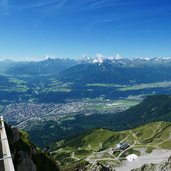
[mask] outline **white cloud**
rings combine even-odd
[[[21,2],[17,4],[14,1],[12,5],[11,3],[10,5],[9,0],[0,0],[0,8],[2,8],[9,14],[11,14],[17,12],[33,9],[41,9],[48,12],[50,11],[54,11],[58,9],[63,8],[65,5],[69,0],[48,0],[50,1],[46,0],[38,0],[34,2],[32,1],[28,1],[27,3],[23,2]]]

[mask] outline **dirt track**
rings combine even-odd
[[[138,157],[138,159],[132,162],[129,162],[127,161],[123,164],[124,165],[118,168],[115,168],[116,171],[131,171],[133,169],[139,168],[145,164],[150,163],[155,163],[153,164],[158,163],[164,161],[166,161],[171,155],[171,150],[155,150],[150,154],[143,154],[143,155]]]

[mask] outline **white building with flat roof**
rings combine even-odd
[[[134,154],[130,154],[132,155],[128,155],[126,158],[127,160],[131,162],[137,160],[138,156]]]

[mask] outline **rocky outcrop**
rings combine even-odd
[[[20,137],[19,136],[19,130],[17,128],[13,127],[14,128],[10,128],[12,129],[13,139],[10,139],[13,141],[10,143],[14,143],[18,141]]]
[[[90,164],[87,166],[86,171],[116,171],[113,169],[109,166],[110,167],[104,166],[101,164],[97,162],[96,163]]]
[[[144,165],[140,168],[131,170],[134,171],[171,171],[171,155],[167,161],[156,164],[148,164]]]
[[[17,171],[36,171],[36,165],[35,164],[31,158],[27,153],[23,151],[19,151],[18,154],[18,160],[19,162],[17,167]]]
[[[10,147],[12,157],[13,157],[14,166],[16,171],[59,171],[59,170],[56,164],[48,155],[44,153],[29,141],[28,134],[25,132],[13,127],[13,128],[6,124],[5,124],[7,135]]]

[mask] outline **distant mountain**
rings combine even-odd
[[[4,73],[10,68],[14,67],[17,62],[10,60],[7,59],[7,60],[0,61],[0,73]]]
[[[77,84],[98,83],[105,83],[126,84],[132,84],[132,82],[137,83],[147,83],[171,80],[171,67],[170,60],[166,62],[166,61],[155,62],[155,59],[151,60],[133,59],[129,59],[115,60],[103,59],[105,60],[95,61],[90,61],[86,63],[77,65],[69,68],[61,72],[60,71],[59,77],[61,81],[66,82],[73,82]]]
[[[49,58],[49,59],[41,61],[31,62],[20,62],[6,61],[0,62],[0,67],[3,63],[3,71],[5,70],[7,74],[14,75],[38,75],[55,74],[60,72],[59,76],[63,80],[67,82],[73,80],[76,82],[93,82],[93,80],[97,82],[113,82],[120,83],[124,82],[128,83],[128,82],[133,80],[137,82],[144,82],[142,81],[148,82],[166,80],[171,79],[171,73],[170,75],[171,67],[171,58],[125,58],[121,59],[113,58],[89,58],[81,60],[67,59],[53,59]],[[157,79],[156,74],[158,77]]]
[[[6,71],[7,74],[16,75],[41,75],[50,74],[54,74],[66,69],[79,63],[80,62],[75,60],[69,59],[53,59],[49,58],[49,59],[41,61],[33,62],[18,62],[13,66]]]
[[[151,66],[155,65],[158,66],[162,65],[165,66],[171,66],[171,57],[151,58],[123,58],[107,57],[97,57],[93,58],[87,58],[83,59],[84,63],[96,63],[100,64],[106,61],[110,61],[112,63],[116,66],[129,67],[134,67]]]
[[[1,68],[1,72],[10,75],[20,76],[27,75],[35,76],[44,75],[51,75],[56,78],[64,82],[72,82],[77,84],[100,83],[106,83],[127,84],[131,84],[132,82],[137,83],[145,83],[171,80],[171,58],[126,58],[122,59],[112,58],[89,58],[81,60],[67,59],[52,59],[51,58],[41,61],[27,62],[2,61],[0,63]]]

